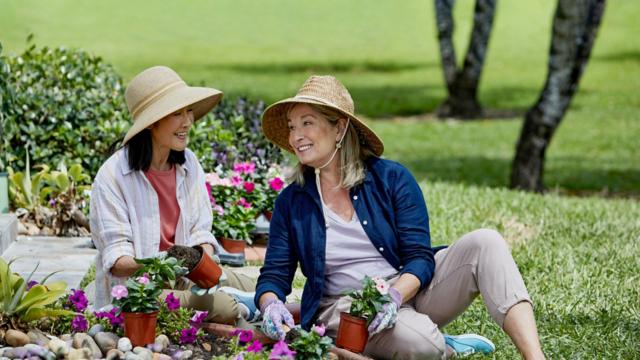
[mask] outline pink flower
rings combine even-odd
[[[251,203],[247,202],[245,198],[241,197],[237,202],[237,206],[238,205],[242,206],[246,208],[251,208]]]
[[[111,291],[111,295],[115,298],[119,300],[123,298],[128,296],[128,292],[127,288],[123,285],[117,285],[113,287]]]
[[[238,187],[242,185],[243,184],[243,180],[240,176],[236,175],[233,175],[231,179],[231,185],[235,187]]]
[[[262,351],[263,347],[261,343],[257,340],[255,340],[247,347],[247,351],[250,352],[258,353],[258,352]]]
[[[243,162],[235,164],[234,165],[233,169],[235,173],[243,174],[250,174],[254,173],[255,169],[255,164],[251,162]]]
[[[165,299],[165,303],[166,303],[168,309],[171,311],[177,310],[180,306],[180,301],[179,299],[175,297],[173,292],[170,292]]]
[[[321,324],[319,325],[314,325],[312,329],[315,332],[319,335],[322,336],[324,336],[326,329],[325,325]]]
[[[243,186],[245,191],[248,193],[252,193],[253,192],[255,188],[255,184],[252,182],[244,182]]]
[[[191,317],[190,322],[193,325],[198,325],[202,323],[206,318],[208,315],[208,311],[196,311],[194,315]]]
[[[216,173],[207,173],[205,177],[206,183],[210,184],[212,186],[231,186],[231,183],[229,179],[225,178],[220,178],[218,174]]]
[[[149,284],[150,281],[148,277],[148,273],[144,273],[143,276],[137,278],[136,280],[141,284],[145,285]]]
[[[389,285],[385,282],[379,282],[381,283],[376,283],[376,288],[381,295],[385,295],[388,294],[389,289]]]
[[[219,216],[223,216],[225,212],[221,205],[216,205],[213,207],[213,211],[215,211]]]
[[[282,189],[284,185],[284,181],[279,177],[272,178],[274,179],[269,180],[269,185],[271,189],[277,192],[278,192]]]
[[[250,342],[253,338],[253,334],[251,330],[242,330],[239,335],[238,338],[239,342],[242,344],[246,344]]]

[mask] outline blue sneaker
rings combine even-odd
[[[454,350],[457,356],[466,356],[475,353],[482,353],[487,355],[495,351],[495,345],[488,339],[482,336],[474,334],[452,335],[445,335],[444,336],[446,344]]]
[[[249,322],[257,321],[261,315],[254,302],[255,292],[248,292],[237,289],[232,287],[227,286],[225,287],[221,287],[217,290],[228,294],[234,298],[241,309],[244,318]]]

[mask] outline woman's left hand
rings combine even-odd
[[[397,313],[399,308],[402,303],[402,296],[395,288],[391,287],[389,290],[389,294],[392,300],[392,302],[385,304],[382,311],[377,313],[374,319],[371,323],[368,328],[370,335],[374,335],[378,333],[387,328],[393,327],[397,320]]]

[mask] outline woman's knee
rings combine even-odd
[[[470,246],[479,250],[484,250],[488,249],[490,250],[498,248],[506,248],[507,246],[506,242],[502,236],[498,231],[491,229],[486,229],[484,228],[475,230],[467,234],[463,239],[467,244],[467,246]]]

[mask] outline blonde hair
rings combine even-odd
[[[365,160],[371,156],[375,156],[374,152],[364,143],[360,143],[360,138],[356,129],[351,121],[349,121],[347,131],[344,137],[339,153],[340,187],[347,189],[351,188],[362,182],[365,178],[366,170]],[[346,115],[333,109],[318,105],[312,104],[306,104],[314,110],[318,112],[333,126],[337,126],[338,120],[347,117]],[[299,186],[304,186],[304,172],[309,167],[299,162],[287,178],[288,183],[296,182]],[[290,111],[299,103],[291,103],[284,109],[288,119]]]

